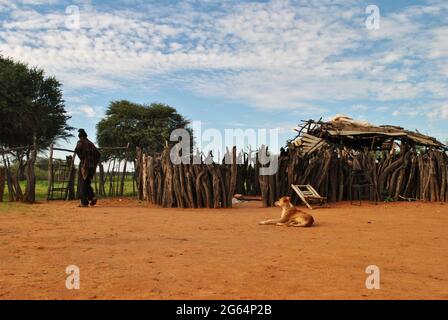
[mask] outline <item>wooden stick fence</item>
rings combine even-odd
[[[35,200],[35,187],[34,164],[36,157],[36,146],[35,144],[31,146],[19,147],[4,149],[0,149],[1,160],[0,160],[3,167],[0,168],[0,202],[3,201],[5,187],[8,189],[9,202],[22,201],[33,203]],[[25,173],[26,184],[25,193],[23,193],[20,183],[21,172]],[[13,173],[12,164],[15,159],[18,164],[17,170]],[[27,155],[27,162],[24,162],[25,155]]]
[[[303,155],[296,150],[289,150],[288,154],[279,157],[279,169],[274,177],[266,176],[260,176],[261,192],[264,206],[273,206],[275,200],[284,195],[292,196],[293,201],[299,202],[298,198],[291,188],[291,184],[310,184],[323,196],[328,198],[329,202],[350,200],[350,180],[355,170],[366,174],[374,188],[369,194],[367,200],[375,201],[407,199],[429,201],[448,201],[448,155],[443,151],[431,149],[419,151],[404,148],[398,153],[371,151],[361,151],[348,153],[338,148],[327,148],[311,154]]]
[[[135,164],[137,189],[138,198],[163,207],[202,208],[221,208],[232,207],[233,194],[262,195],[263,206],[272,206],[279,197],[289,194],[297,204],[299,200],[291,188],[291,184],[310,184],[330,202],[342,201],[350,199],[350,181],[354,171],[360,171],[366,174],[374,187],[374,192],[369,193],[368,200],[388,200],[413,199],[425,201],[448,201],[448,157],[445,151],[428,147],[415,148],[402,144],[400,151],[348,151],[342,147],[329,146],[312,153],[304,154],[298,149],[291,148],[278,157],[278,170],[274,175],[266,176],[259,175],[261,165],[256,161],[257,153],[252,151],[248,153],[237,153],[235,147],[226,153],[225,158],[232,159],[231,164],[210,163],[200,155],[198,164],[172,164],[170,157],[170,149],[166,149],[161,155],[147,154],[138,148]],[[0,150],[2,166],[0,170],[0,201],[3,200],[4,191],[7,187],[10,201],[25,201],[33,202],[35,178],[33,170],[36,155],[32,151],[25,167],[25,176],[27,180],[27,186],[24,195],[19,184],[18,173],[11,170],[11,152],[15,150]],[[99,195],[123,196],[127,162],[123,163],[117,160],[107,162],[107,171],[101,164],[96,176],[95,189]],[[71,162],[70,179],[74,180],[75,171],[73,159]],[[49,161],[49,170],[54,170],[54,163]],[[70,199],[75,197],[74,191],[68,193]],[[50,186],[54,177],[54,172],[49,177]],[[121,152],[128,147],[113,149]],[[55,148],[49,152],[52,160],[52,152]]]
[[[201,156],[197,164],[172,164],[170,157],[170,148],[165,149],[160,156],[152,156],[144,154],[141,150],[137,150],[137,162],[140,199],[145,200],[151,203],[165,207],[194,208],[227,208],[232,206],[232,202],[233,196],[237,189],[238,174],[240,173],[240,177],[244,175],[244,171],[239,170],[244,164],[238,165],[236,147],[233,147],[231,153],[227,152],[226,156],[232,159],[231,164],[226,164],[208,163]]]
[[[445,152],[434,149],[420,150],[408,149],[404,145],[400,152],[380,151],[348,151],[341,148],[327,148],[305,155],[295,148],[279,155],[277,172],[273,175],[259,175],[261,165],[255,160],[257,154],[236,154],[236,147],[231,150],[232,165],[224,164],[206,164],[201,160],[200,164],[185,164],[173,165],[170,160],[168,148],[159,156],[148,156],[138,149],[137,162],[140,199],[165,207],[196,208],[222,208],[231,207],[234,193],[250,195],[261,195],[264,207],[273,206],[275,201],[282,196],[290,195],[295,203],[301,202],[290,186],[294,184],[311,184],[322,196],[327,197],[329,202],[343,201],[351,199],[351,180],[354,172],[364,172],[372,186],[366,199],[370,201],[397,200],[407,199],[429,201],[448,201],[448,157]]]

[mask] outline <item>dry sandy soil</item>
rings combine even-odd
[[[32,205],[16,204],[0,204],[0,299],[341,299],[428,299],[433,298],[448,299],[448,204],[432,203],[393,203],[376,205],[365,203],[360,206],[353,206],[348,203],[333,204],[329,207],[310,211],[318,222],[314,228],[293,228],[257,225],[258,220],[277,217],[281,211],[277,208],[262,209],[259,202],[237,204],[233,209],[159,209],[130,199],[101,201],[96,208],[78,208],[76,202],[55,202]],[[368,265],[377,265],[381,272],[381,289],[368,291],[365,286],[366,275],[365,270]],[[80,269],[81,290],[67,290],[65,286],[66,275],[65,270],[68,265],[77,265]]]

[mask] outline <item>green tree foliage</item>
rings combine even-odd
[[[192,134],[192,130],[188,126],[190,122],[177,112],[177,110],[165,104],[158,103],[154,103],[150,105],[143,105],[130,102],[125,100],[111,102],[106,112],[106,116],[97,125],[97,141],[100,147],[117,147],[126,146],[128,142],[130,146],[129,154],[131,157],[135,156],[135,148],[140,147],[150,152],[161,152],[167,142],[169,142],[171,132],[175,129],[181,128],[185,128]]]
[[[45,149],[55,140],[61,138],[66,139],[71,136],[70,132],[73,128],[66,123],[70,117],[66,113],[64,101],[62,97],[61,83],[53,77],[45,77],[44,71],[40,69],[0,56],[0,145],[4,147],[26,146],[33,144],[33,139],[35,135],[40,149]]]

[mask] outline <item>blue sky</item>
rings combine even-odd
[[[394,124],[435,136],[444,141],[448,140],[448,0],[406,1],[301,0],[295,1],[144,1],[134,0],[110,1],[0,0],[0,52],[4,55],[44,68],[49,75],[54,75],[62,82],[67,109],[72,117],[69,123],[76,128],[83,127],[93,138],[97,124],[111,100],[125,99],[141,103],[164,102],[176,108],[189,119],[203,122],[203,128],[255,128],[279,128],[281,143],[295,135],[292,129],[303,119],[329,118],[339,112],[377,124]],[[378,6],[380,13],[380,29],[371,31],[366,26],[366,7],[371,4]],[[73,8],[79,10],[79,26],[72,21]],[[75,141],[60,144],[70,147]]]

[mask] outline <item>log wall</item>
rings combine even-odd
[[[291,196],[295,204],[301,201],[291,188],[291,184],[311,184],[322,196],[327,197],[329,202],[345,201],[356,195],[350,195],[351,185],[358,183],[353,175],[354,170],[361,171],[372,185],[371,190],[366,189],[366,200],[375,201],[413,199],[427,201],[448,201],[448,157],[445,152],[436,150],[417,151],[413,149],[392,153],[387,151],[381,152],[366,151],[349,153],[339,148],[321,150],[309,155],[300,154],[298,150],[291,149],[279,156],[277,173],[270,176],[259,176],[260,165],[251,154],[236,154],[235,146],[229,156],[233,159],[232,164],[186,164],[172,165],[167,148],[160,156],[147,156],[142,151],[137,152],[138,183],[140,199],[165,207],[194,208],[226,208],[232,206],[232,198],[235,193],[250,195],[261,195],[264,207],[273,206],[275,201],[282,196]]]
[[[236,192],[253,188],[252,184],[242,187],[241,182],[251,176],[251,170],[247,168],[243,170],[244,164],[237,164],[237,159],[236,148],[234,147],[231,152],[232,164],[219,164],[213,163],[209,164],[201,159],[200,164],[172,164],[170,157],[170,149],[165,149],[160,156],[152,156],[146,155],[139,150],[137,153],[137,171],[139,195],[141,200],[145,200],[153,204],[165,207],[194,208],[227,208],[232,206],[232,202],[233,196]],[[239,181],[239,188],[237,187]]]
[[[325,149],[309,155],[300,155],[297,150],[291,150],[285,155],[279,157],[279,169],[274,179],[267,177],[259,177],[264,206],[273,206],[275,199],[285,195],[291,196],[295,204],[300,201],[297,196],[290,187],[291,184],[310,184],[318,191],[321,196],[327,197],[329,202],[350,200],[350,178],[354,184],[353,170],[357,170],[365,174],[373,186],[371,192],[366,192],[367,200],[374,201],[413,199],[427,201],[448,201],[448,157],[445,152],[437,150],[429,150],[417,152],[413,149],[409,150],[403,150],[398,153],[365,151],[348,154],[340,149]]]

